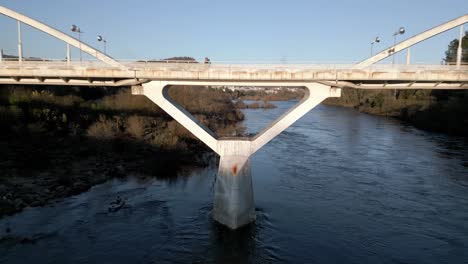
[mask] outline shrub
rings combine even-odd
[[[118,117],[114,117],[109,119],[104,116],[101,115],[98,120],[90,126],[88,127],[87,131],[87,135],[98,139],[113,139],[118,137],[121,136],[121,119]]]
[[[150,125],[150,122],[147,117],[132,115],[126,119],[125,125],[125,129],[126,133],[139,140],[143,140],[145,136],[146,132]]]
[[[161,109],[154,103],[144,96],[138,96],[132,95],[129,89],[123,89],[115,94],[106,96],[92,105],[94,109],[113,110],[118,110],[131,111],[136,112],[136,111],[152,113],[161,113]]]
[[[187,146],[185,142],[181,141],[181,140],[178,135],[175,134],[167,131],[158,131],[154,133],[153,132],[151,143],[152,144],[157,147],[164,150],[186,150]]]

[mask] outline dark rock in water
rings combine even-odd
[[[76,181],[78,182],[73,183],[73,189],[74,189],[81,192],[87,190],[87,186],[84,182],[80,181]]]
[[[87,184],[82,181],[78,181],[72,184],[70,191],[69,189],[69,194],[71,195],[75,195],[83,192],[87,190],[88,190],[88,184]]]
[[[35,244],[36,242],[36,240],[29,238],[25,238],[21,239],[20,243],[23,244]]]
[[[43,206],[46,202],[45,198],[41,196],[37,196],[34,201],[29,204],[30,206],[35,207],[39,206]]]
[[[108,208],[109,212],[115,212],[121,209],[125,204],[125,202],[119,195],[116,200],[110,203]]]

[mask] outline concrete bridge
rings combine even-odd
[[[255,217],[255,209],[249,159],[253,154],[328,97],[339,97],[343,88],[372,89],[468,89],[468,66],[462,66],[459,59],[457,65],[384,65],[375,63],[431,37],[458,26],[463,33],[463,24],[468,23],[468,14],[426,31],[386,49],[376,55],[357,64],[349,65],[278,65],[207,64],[158,61],[160,62],[121,62],[110,57],[68,35],[38,21],[0,6],[0,13],[18,21],[18,28],[23,22],[67,43],[67,59],[63,61],[42,60],[28,61],[23,58],[20,33],[18,44],[18,59],[14,61],[0,60],[0,84],[39,85],[132,86],[132,94],[146,96],[160,107],[220,156],[220,161],[215,188],[213,216],[216,221],[234,229],[254,221]],[[197,120],[168,96],[168,88],[175,85],[204,86],[248,86],[303,87],[306,91],[305,98],[253,138],[220,138]],[[70,45],[75,47],[95,57],[99,61],[72,62],[69,55]],[[461,59],[461,40],[457,56]]]

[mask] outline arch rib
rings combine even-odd
[[[417,35],[413,37],[403,41],[382,51],[374,56],[370,57],[367,59],[355,65],[354,68],[358,69],[362,69],[367,67],[390,56],[416,44],[446,31],[461,25],[468,23],[468,13],[462,16],[450,21],[430,29]]]
[[[103,62],[114,67],[125,68],[125,66],[116,60],[107,55],[76,39],[64,33],[45,24],[26,16],[4,7],[0,5],[0,14],[10,17],[23,23],[35,28],[48,34],[73,46],[77,48]]]

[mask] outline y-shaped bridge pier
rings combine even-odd
[[[341,89],[318,83],[257,83],[242,82],[242,86],[269,86],[304,87],[306,92],[304,98],[295,106],[254,137],[250,138],[219,138],[199,121],[169,97],[168,92],[169,87],[175,85],[204,86],[222,85],[226,86],[239,85],[239,82],[173,81],[152,81],[138,86],[132,86],[132,93],[136,95],[145,95],[220,156],[220,160],[215,189],[213,215],[215,220],[233,229],[249,223],[255,219],[255,209],[250,164],[250,156],[315,107],[328,97],[340,97]]]

